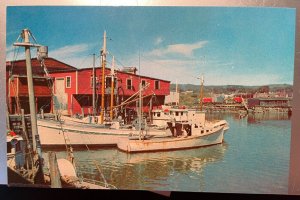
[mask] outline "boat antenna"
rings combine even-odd
[[[203,74],[197,79],[200,79],[200,98],[199,96],[200,102],[200,111],[202,111],[203,107],[203,90],[204,78]]]

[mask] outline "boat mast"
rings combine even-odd
[[[139,140],[141,140],[142,121],[142,87],[141,78],[139,75],[139,101],[138,105],[139,105],[138,115],[139,131]],[[140,51],[139,53],[139,74],[140,72]]]
[[[200,111],[202,111],[203,105],[203,87],[204,79],[203,74],[200,78]]]
[[[14,43],[14,46],[21,46],[25,47],[26,70],[27,74],[27,81],[28,89],[29,103],[30,111],[31,127],[32,137],[33,149],[34,153],[37,153],[37,157],[40,164],[39,165],[39,169],[43,174],[42,161],[42,151],[38,132],[37,123],[36,103],[33,82],[32,69],[31,60],[31,56],[30,47],[37,47],[41,49],[46,49],[48,48],[37,44],[34,44],[30,43],[30,41],[29,37],[31,36],[35,40],[31,33],[29,29],[23,29],[21,35],[25,42],[21,43]],[[43,175],[40,176],[41,181],[45,180],[44,179]],[[42,55],[45,57],[48,55]]]
[[[111,105],[110,110],[110,118],[112,122],[113,118],[113,114],[114,98],[114,74],[115,76],[114,71],[114,63],[115,65],[114,60],[114,55],[113,57],[111,71],[111,98],[110,107]]]
[[[105,101],[105,73],[106,57],[106,31],[104,31],[103,42],[103,48],[101,52],[102,60],[102,88],[101,92],[102,96],[101,101],[101,110],[100,123],[103,124],[104,118],[104,109],[105,103],[104,105]]]
[[[26,66],[27,78],[28,89],[29,101],[30,112],[31,122],[31,126],[33,141],[33,148],[35,152],[37,148],[36,139],[38,136],[37,121],[36,106],[34,90],[33,85],[32,70],[31,61],[31,57],[30,46],[35,47],[38,45],[31,44],[29,38],[30,34],[30,30],[28,29],[23,29],[21,34],[23,39],[24,39],[24,43],[14,43],[14,46],[21,46],[25,47]]]
[[[92,90],[93,88],[93,92],[92,95],[93,93],[92,99],[93,97],[93,103],[92,101],[93,105],[93,116],[95,116],[96,112],[95,98],[96,94],[95,95],[96,88],[95,73],[95,54],[93,54],[93,75],[92,79],[93,83],[92,83],[93,85]]]
[[[175,91],[175,95],[177,95],[178,91],[178,84],[176,79],[176,86]],[[176,100],[176,106],[178,106],[178,102]]]

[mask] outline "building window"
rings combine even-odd
[[[111,78],[112,77],[109,77],[107,76],[105,80],[105,88],[110,88],[111,86],[111,81],[112,83]]]
[[[146,80],[142,80],[141,83],[142,83],[142,87],[145,87],[146,85]]]
[[[93,87],[93,76],[91,76],[90,81],[90,85],[92,89]],[[96,88],[98,84],[99,83],[98,78],[99,77],[95,77]]]
[[[71,88],[71,77],[70,76],[66,76],[66,88]]]
[[[127,79],[126,83],[126,87],[128,90],[132,90],[132,80],[131,79]]]
[[[158,89],[160,89],[159,85],[160,87],[159,82],[158,80],[157,80],[155,80],[155,87],[156,91]]]

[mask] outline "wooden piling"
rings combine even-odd
[[[56,155],[56,153],[54,152],[48,152],[49,166],[50,175],[51,183],[51,188],[62,188],[58,166]]]
[[[82,117],[84,117],[84,108],[81,108]]]
[[[45,110],[41,109],[41,118],[44,119],[44,111]]]
[[[10,127],[10,122],[9,113],[7,109],[6,114],[6,125],[8,130],[12,129]]]

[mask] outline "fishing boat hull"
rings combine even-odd
[[[219,144],[223,142],[224,134],[224,127],[220,127],[219,129],[209,134],[203,135],[186,136],[178,137],[160,138],[145,140],[123,140],[118,142],[117,147],[122,151],[130,153],[144,152],[163,151],[175,150],[184,149],[195,148]]]
[[[56,122],[42,123],[42,121],[38,121],[38,129],[40,137],[41,144],[43,148],[50,149],[65,149],[65,138],[68,138],[68,143],[74,147],[79,148],[86,148],[86,144],[91,148],[116,147],[119,140],[126,140],[131,135],[133,137],[138,135],[138,131],[136,130],[111,129],[107,128],[99,128],[83,126],[79,126],[59,125]],[[171,133],[164,131],[151,131],[151,130],[147,132],[147,136],[160,137],[168,137]]]

